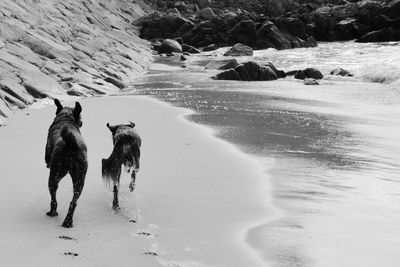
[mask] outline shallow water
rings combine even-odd
[[[247,241],[265,261],[275,266],[397,266],[400,262],[400,255],[396,252],[400,244],[400,146],[399,142],[400,122],[400,43],[372,44],[346,43],[321,44],[318,48],[299,49],[279,51],[273,50],[257,51],[252,59],[259,61],[272,61],[279,69],[290,70],[308,67],[317,67],[326,76],[319,86],[307,86],[291,78],[269,82],[214,81],[209,78],[217,71],[203,68],[211,60],[219,60],[223,50],[193,57],[186,68],[180,68],[182,63],[161,57],[158,62],[175,66],[165,69],[158,64],[134,86],[133,93],[153,95],[164,101],[194,110],[189,119],[216,129],[218,136],[234,144],[247,153],[274,159],[274,165],[269,171],[272,177],[274,204],[281,209],[275,220],[259,224],[248,230]],[[329,71],[340,66],[352,72],[356,75],[350,78],[330,76]]]

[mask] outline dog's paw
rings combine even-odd
[[[62,227],[67,228],[72,228],[73,227],[73,223],[72,220],[65,220],[62,225]]]
[[[122,209],[117,205],[113,205],[112,210],[116,213],[117,213]]]
[[[135,183],[133,182],[132,181],[129,185],[130,192],[133,192],[135,189]]]
[[[58,213],[55,211],[50,211],[45,214],[48,216],[53,217],[58,216]]]

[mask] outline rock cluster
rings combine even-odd
[[[237,65],[236,67],[229,69],[218,74],[213,78],[217,80],[226,80],[249,81],[266,81],[275,80],[279,78],[282,78],[286,76],[284,72],[276,69],[272,63],[268,63],[263,65],[258,64],[258,62],[250,61],[245,63]],[[226,65],[219,68],[220,69],[227,69]],[[231,62],[226,64],[232,64]]]
[[[303,22],[298,18],[286,18],[272,19],[243,10],[234,10],[236,11],[212,9],[207,7],[189,16],[184,17],[182,14],[175,12],[155,12],[135,22],[135,25],[141,28],[141,37],[148,40],[154,41],[166,39],[182,38],[183,42],[197,48],[212,47],[214,48],[227,46],[231,46],[237,43],[241,43],[255,49],[264,49],[268,48],[285,49],[300,47],[312,47],[317,45],[315,40],[307,33]]]
[[[356,39],[360,42],[400,41],[400,0],[384,0],[380,1],[370,0],[260,0],[234,1],[224,0],[202,1],[198,0],[190,1],[157,1],[159,9],[163,12],[147,16],[136,25],[141,26],[141,37],[150,40],[181,37],[184,42],[198,48],[206,47],[209,52],[209,46],[215,47],[232,46],[238,42],[256,49],[274,48],[281,49],[316,46],[316,41],[339,41]]]
[[[0,117],[9,116],[14,109],[22,108],[31,103],[37,98],[53,97],[65,94],[77,96],[84,96],[117,92],[126,86],[146,68],[151,62],[151,53],[148,42],[140,39],[136,30],[131,23],[145,14],[144,10],[145,6],[136,0],[136,4],[126,0],[115,1],[103,0],[79,1],[69,0],[37,1],[25,1],[4,0],[0,2]]]

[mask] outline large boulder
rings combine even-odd
[[[304,24],[300,19],[296,18],[277,18],[275,22],[276,26],[280,29],[278,30],[284,31],[294,36],[296,36],[306,41],[307,37],[306,29]]]
[[[224,55],[225,56],[253,56],[253,50],[251,47],[244,45],[240,43],[237,43],[227,51]]]
[[[283,49],[287,49],[292,48],[291,42],[284,33],[279,30],[273,22],[269,21],[266,21],[261,27],[258,31],[256,40],[255,44],[257,48],[261,49],[270,48]]]
[[[180,44],[175,40],[169,39],[165,39],[161,44],[158,51],[159,54],[164,54],[162,53],[169,54],[174,52],[177,53],[182,53],[182,48]]]
[[[228,31],[228,37],[231,42],[236,43],[241,43],[247,45],[251,45],[253,44],[256,37],[257,31],[255,22],[252,20],[248,19],[246,20],[242,20],[235,25],[232,29]]]

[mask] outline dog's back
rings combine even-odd
[[[53,164],[71,165],[74,162],[86,162],[87,154],[87,148],[78,127],[71,123],[71,119],[68,113],[58,115],[49,129],[46,148],[46,154],[45,158],[47,166],[49,167]]]
[[[109,158],[102,160],[102,176],[106,183],[112,180],[118,184],[121,171],[121,166],[123,165],[130,171],[138,172],[140,165],[140,155],[141,139],[139,135],[134,128],[133,130],[134,124],[128,125],[121,125],[111,126],[107,124],[108,127],[112,133],[113,137],[113,143],[114,145],[113,150]]]

